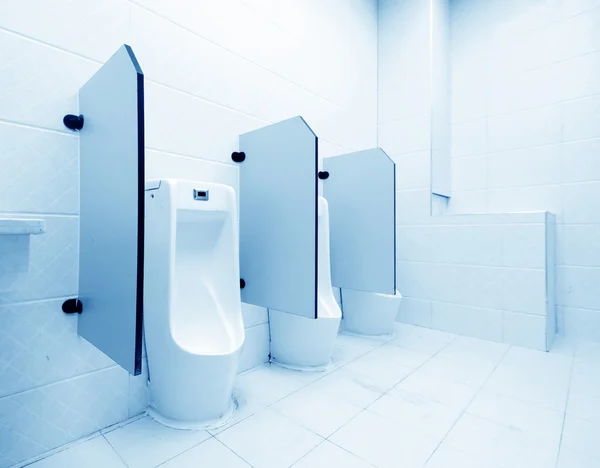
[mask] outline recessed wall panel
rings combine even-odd
[[[324,193],[329,205],[332,285],[336,287],[390,294],[395,294],[396,274],[396,246],[395,235],[396,224],[395,164],[381,148],[367,150],[324,159],[324,167],[329,173],[329,178],[324,181]]]
[[[143,75],[131,48],[123,45],[79,91],[80,111],[84,117],[84,126],[80,132],[80,244],[79,297],[83,304],[83,313],[79,316],[78,333],[135,376],[141,372],[143,293],[144,185],[144,134]]]
[[[244,302],[316,319],[317,276],[317,137],[301,117],[296,117],[240,136],[240,150],[247,156],[240,166],[240,271],[245,284],[241,297]]]

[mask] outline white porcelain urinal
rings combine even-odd
[[[348,289],[342,289],[342,300],[344,323],[344,330],[352,333],[364,335],[392,335],[394,331],[394,325],[402,298],[402,296],[397,289],[395,295],[382,294]]]
[[[285,367],[301,370],[326,370],[331,364],[331,359],[334,342],[338,333],[341,320],[341,310],[334,297],[331,281],[330,259],[329,222],[328,204],[324,197],[319,197],[318,204],[318,294],[317,319],[308,318],[288,313],[270,309],[269,313],[271,336],[271,361]]]
[[[233,412],[232,390],[244,337],[239,284],[239,251],[236,195],[231,187],[219,184],[171,179],[147,181],[145,196],[146,208],[145,253],[144,324],[149,373],[150,404],[149,413],[153,418],[166,425],[178,428],[199,428],[216,427],[227,420]]]

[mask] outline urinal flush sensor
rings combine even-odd
[[[207,190],[193,189],[193,194],[194,200],[203,200],[205,201],[209,199],[209,191]]]

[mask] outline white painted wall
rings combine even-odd
[[[454,213],[489,213],[540,210],[555,212],[557,216],[557,300],[560,331],[569,337],[600,341],[600,210],[600,78],[600,0],[524,0],[502,1],[451,0],[452,103],[452,198],[448,209]]]
[[[377,137],[377,9],[375,0],[225,0],[215,1],[169,0],[77,0],[4,0],[0,4],[0,215],[39,216],[47,220],[48,233],[32,239],[29,277],[18,292],[0,297],[0,468],[22,461],[143,411],[146,403],[144,377],[132,378],[76,334],[76,318],[66,316],[59,310],[63,299],[77,295],[78,203],[78,138],[61,125],[64,114],[77,112],[77,90],[123,42],[131,44],[146,76],[147,177],[185,177],[238,185],[238,172],[229,155],[237,148],[238,134],[300,114],[319,136],[321,154],[325,156],[373,147]],[[266,361],[269,351],[267,315],[263,308],[244,306],[246,341],[240,371]]]

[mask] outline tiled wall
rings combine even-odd
[[[78,139],[61,124],[64,114],[77,112],[77,90],[123,42],[131,44],[146,76],[146,117],[147,177],[186,177],[238,185],[238,172],[230,157],[240,133],[301,114],[320,137],[320,153],[326,156],[376,146],[377,133],[377,9],[375,0],[294,1],[270,0],[171,1],[151,0],[53,0],[3,0],[0,7],[0,215],[44,217],[49,232],[31,239],[29,274],[17,292],[0,294],[0,468],[24,460],[143,411],[145,404],[144,377],[133,378],[76,334],[76,317],[68,317],[59,310],[63,300],[77,294],[78,204]],[[267,314],[261,307],[243,306],[246,339],[240,371],[266,361],[269,350]]]
[[[600,341],[600,210],[597,203],[600,198],[600,35],[600,0],[529,0],[505,1],[452,0],[451,5],[452,99],[452,199],[448,209],[454,213],[476,212],[481,213],[548,210],[557,214],[557,301],[560,331],[570,337]]]
[[[431,193],[433,164],[448,164],[450,158],[430,158],[440,147],[433,113],[443,107],[439,105],[444,83],[439,79],[445,67],[443,60],[444,33],[432,30],[432,25],[449,20],[448,1],[414,2],[398,0],[379,0],[379,144],[397,163],[397,189],[398,289],[404,296],[398,319],[405,322],[483,338],[542,349],[546,349],[554,331],[553,272],[553,216],[545,213],[525,215],[479,216],[449,216],[445,201]],[[477,132],[468,131],[464,141],[478,140]]]

